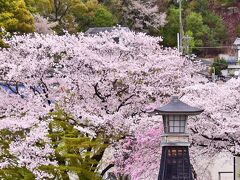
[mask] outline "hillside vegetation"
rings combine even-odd
[[[147,1],[141,0],[0,0],[0,26],[9,32],[27,33],[32,32],[45,33],[43,34],[51,33],[54,31],[58,34],[63,34],[65,30],[71,33],[84,32],[90,27],[101,27],[121,25],[126,26],[135,31],[140,31],[145,32],[151,35],[163,37],[163,45],[173,47],[177,47],[177,39],[176,35],[179,31],[179,8],[178,3],[174,0],[151,0]],[[240,3],[235,0],[192,0],[188,1],[182,0],[182,17],[183,21],[184,35],[190,37],[187,42],[190,48],[189,52],[202,53],[215,53],[216,49],[211,50],[198,48],[201,47],[217,47],[225,45],[230,45],[234,41],[235,37],[240,35]],[[3,42],[0,42],[1,46],[5,46]],[[3,31],[0,36],[3,36]]]

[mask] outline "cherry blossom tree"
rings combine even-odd
[[[189,131],[191,135],[191,153],[192,159],[196,168],[197,174],[201,177],[198,179],[211,179],[206,177],[206,169],[202,167],[207,167],[206,162],[208,162],[210,165],[212,159],[221,152],[227,151],[236,156],[240,156],[240,140],[239,136],[240,128],[239,120],[240,98],[239,94],[240,86],[240,79],[232,79],[223,84],[210,83],[198,85],[191,86],[184,89],[182,99],[186,102],[192,105],[200,107],[206,110],[198,116],[189,117]],[[206,159],[204,166],[199,161],[202,158]]]
[[[162,12],[159,10],[158,1],[156,0],[151,0],[147,1],[141,0],[127,0],[129,1],[122,0],[122,11],[124,21],[128,23],[134,30],[144,30],[146,31],[152,28],[156,30],[158,28],[165,25],[166,23],[166,12]]]
[[[161,148],[160,147],[161,133],[162,135],[163,130],[161,126],[158,126],[143,132],[137,132],[134,137],[129,137],[120,142],[120,147],[117,152],[115,156],[115,161],[117,168],[117,172],[120,174],[125,174],[129,175],[133,179],[156,179],[158,175],[160,167]]]
[[[151,37],[142,33],[126,32],[122,30],[117,30],[110,33],[104,33],[88,37],[83,34],[73,35],[66,34],[62,36],[32,34],[21,36],[14,36],[5,42],[9,43],[10,49],[2,49],[0,55],[0,78],[3,86],[7,87],[8,93],[3,88],[0,92],[1,100],[0,104],[1,110],[1,130],[2,137],[0,168],[15,167],[24,167],[33,173],[37,179],[55,176],[50,172],[42,171],[41,166],[59,166],[52,138],[48,136],[51,131],[60,131],[66,126],[59,126],[54,129],[49,128],[56,117],[51,112],[60,109],[66,117],[64,122],[74,133],[83,134],[91,140],[104,136],[103,146],[96,151],[90,150],[89,157],[95,162],[99,162],[108,146],[121,147],[121,142],[125,139],[133,144],[137,148],[132,150],[131,159],[126,161],[137,163],[139,155],[148,156],[148,154],[142,154],[136,146],[143,147],[152,136],[153,140],[147,143],[144,152],[148,151],[151,146],[156,147],[159,142],[157,138],[161,132],[161,117],[148,117],[145,112],[155,103],[161,104],[169,100],[170,96],[175,93],[179,93],[180,89],[193,84],[206,81],[198,72],[202,69],[201,65],[193,62],[181,56],[176,50],[163,48],[160,44],[161,38]],[[143,158],[141,164],[149,163],[149,169],[155,169],[148,160],[153,160],[157,155]],[[134,177],[145,177],[147,173],[140,172],[129,172]],[[133,168],[127,163],[124,167],[133,170]],[[58,143],[57,149],[63,147],[63,143]],[[74,170],[65,169],[69,174]],[[140,134],[146,134],[146,138]],[[152,152],[161,151],[156,149]]]
[[[197,85],[186,88],[184,94],[183,99],[190,104],[206,109],[201,115],[194,117],[190,118],[189,126],[193,141],[194,146],[206,147],[205,151],[206,150],[210,153],[215,153],[223,149],[227,150],[233,154],[239,156],[240,152],[239,135],[239,131],[240,125],[238,120],[239,116],[239,104],[240,98],[239,94],[240,84],[240,79],[232,79],[227,82],[223,84],[208,83],[203,85]]]
[[[34,24],[35,32],[45,34],[53,34],[54,31],[51,29],[57,26],[59,24],[56,22],[49,22],[49,20],[38,14],[37,14],[35,15],[34,16]]]

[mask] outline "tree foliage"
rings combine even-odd
[[[91,1],[87,1],[84,5],[82,11],[75,10],[74,13],[74,14],[78,28],[79,31],[85,31],[90,27],[110,27],[116,25],[118,21],[116,17],[103,5],[94,0],[89,0]]]
[[[89,0],[85,1],[77,0],[43,0],[39,1],[31,0],[26,0],[27,7],[31,12],[35,14],[39,14],[53,22],[57,22],[59,24],[53,28],[57,33],[63,33],[63,30],[67,30],[71,33],[75,33],[79,31],[86,31],[89,27],[100,26],[113,26],[117,24],[117,18],[109,11],[107,7],[100,3],[96,0]]]
[[[160,11],[160,9],[158,5],[158,1],[156,0],[143,1],[141,0],[131,0],[127,1],[123,0],[120,0],[121,4],[121,14],[120,21],[121,19],[121,24],[125,25],[136,31],[141,31],[148,32],[152,29],[156,31],[161,26],[165,25],[166,21],[165,22],[166,16],[165,12]]]
[[[31,14],[27,9],[23,0],[12,0],[14,1],[6,0],[1,0],[0,3],[0,27],[2,27],[6,29],[6,31],[11,32],[18,32],[25,33],[32,32],[34,31],[33,18]]]
[[[8,48],[9,46],[4,42],[4,38],[6,35],[7,34],[4,28],[1,28],[0,31],[0,48]]]
[[[203,36],[204,38],[207,34],[209,30],[209,28],[206,24],[205,26],[204,24],[202,15],[198,13],[193,12],[187,16],[186,19],[186,29],[192,33],[192,37],[193,37],[195,41],[194,44],[197,46],[202,46],[204,45]]]
[[[189,23],[194,23],[194,21],[198,22],[199,25],[202,24],[200,28],[198,25],[199,29],[199,31],[197,27],[194,34],[192,35],[195,37],[197,37],[197,41],[201,41],[200,44],[207,47],[215,47],[221,45],[224,41],[226,37],[225,31],[225,27],[222,19],[216,13],[212,12],[209,8],[209,1],[205,0],[201,0],[199,1],[192,1],[187,8],[186,11],[187,21],[186,19],[187,28],[194,28],[194,26],[188,26]],[[195,15],[194,19],[189,18],[189,16],[192,16]]]
[[[173,47],[177,45],[177,34],[179,31],[179,9],[173,6],[171,6],[168,13],[166,21],[167,21],[167,24],[160,30],[163,37],[163,43],[166,47],[167,46]]]
[[[49,0],[24,0],[26,4],[26,6],[29,11],[34,14],[46,15],[50,13],[51,9],[52,9],[51,4]]]
[[[24,167],[17,167],[11,168],[11,167],[9,168],[4,168],[0,170],[0,178],[6,180],[15,180],[19,179],[26,180],[30,180],[35,179],[35,177],[33,173]]]

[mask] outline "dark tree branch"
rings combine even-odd
[[[110,168],[114,167],[114,164],[110,164],[101,172],[101,176],[103,176]]]
[[[136,95],[133,94],[121,102],[117,109],[117,113],[119,111],[121,107],[131,104],[130,101],[128,104],[127,101]]]
[[[102,102],[106,102],[105,96],[104,98],[100,92],[99,92],[98,88],[98,84],[97,82],[94,86],[95,94],[98,98],[102,100]]]
[[[192,164],[191,163],[191,167],[193,175],[194,180],[197,180],[197,174]]]
[[[58,14],[59,6],[58,6],[60,2],[58,0],[54,0],[55,16],[55,21],[59,20],[58,19]]]
[[[219,141],[217,142],[225,142],[228,144],[225,146],[229,147],[224,149],[226,149],[231,153],[235,155],[239,155],[240,154],[236,154],[235,147],[234,150],[233,151],[231,147],[234,147],[237,145],[235,144],[240,145],[240,142],[236,139],[232,137],[229,133],[225,132],[226,137],[210,137],[204,134],[200,134],[197,130],[195,127],[195,129],[191,128],[190,129],[194,134],[198,134],[204,138],[211,141],[209,142],[212,143]],[[204,147],[208,147],[209,145],[197,143],[192,143],[198,146]],[[221,149],[224,147],[213,147],[217,149]]]
[[[30,86],[30,89],[33,91],[34,95],[38,95],[36,94],[37,92],[40,96],[41,92],[38,90],[36,90],[38,89],[33,86]]]
[[[46,98],[49,106],[51,103],[50,99],[49,98],[48,91],[49,91],[47,86],[46,83],[45,84],[42,78],[40,79],[41,81],[42,86],[43,90],[42,88],[44,95],[45,93],[45,95]]]

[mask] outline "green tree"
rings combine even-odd
[[[4,27],[8,32],[15,32],[26,33],[33,32],[34,30],[34,25],[33,18],[31,14],[27,9],[23,0],[0,0],[0,27]]]
[[[205,33],[201,35],[200,34],[198,39],[200,38],[203,43],[201,43],[205,46],[216,46],[221,45],[224,41],[226,37],[225,31],[225,27],[222,19],[217,15],[209,9],[209,1],[207,0],[195,0],[190,2],[187,8],[187,12],[186,17],[187,24],[196,24],[200,25],[200,23],[202,28],[201,28],[200,32],[204,32]],[[194,31],[198,31],[198,28],[193,26],[192,25],[192,29],[189,29],[189,25],[187,29],[192,31],[194,27],[196,30]],[[193,17],[188,17],[191,16]]]
[[[223,25],[223,20],[217,15],[211,12],[209,12],[204,18],[203,20],[204,22],[208,27],[208,31],[206,35],[204,40],[205,44],[205,46],[214,46],[212,47],[218,46],[222,44],[226,38],[226,33],[225,35],[226,30],[224,24]]]
[[[185,29],[186,29],[191,32],[192,32],[192,36],[194,37],[194,42],[195,46],[203,46],[203,39],[207,34],[209,31],[209,30],[208,26],[204,25],[203,21],[203,17],[198,13],[192,12],[191,14],[186,17],[186,25]]]
[[[52,20],[60,22],[58,23],[63,23],[65,19],[65,17],[72,13],[74,11],[78,11],[82,12],[82,10],[84,7],[84,3],[80,0],[50,0],[52,12],[51,13],[53,14],[49,16],[53,19]]]
[[[161,35],[162,37],[163,35],[163,43],[165,46],[169,46],[172,47],[177,46],[177,34],[179,31],[179,9],[174,6],[171,6],[168,13],[167,19],[167,23],[164,27],[160,29]]]
[[[101,161],[106,148],[110,145],[110,139],[114,139],[113,135],[111,138],[104,133],[104,129],[98,128],[97,132],[94,135],[90,133],[80,131],[74,126],[89,127],[87,120],[85,123],[76,122],[68,113],[59,108],[56,108],[56,111],[52,112],[44,118],[54,117],[53,118],[49,125],[49,137],[52,143],[52,147],[55,151],[54,155],[48,158],[57,162],[57,166],[51,165],[46,165],[38,167],[38,170],[42,170],[54,176],[49,179],[60,179],[69,180],[69,173],[78,176],[82,180],[98,180],[102,179],[101,175],[106,172],[108,168],[103,170],[102,174],[97,173],[97,168]],[[13,132],[7,129],[2,129],[0,132],[0,145],[1,147],[0,162],[4,162],[6,161],[10,162],[10,165],[0,170],[0,179],[9,180],[19,180],[17,179],[30,180],[35,179],[35,175],[29,170],[25,166],[19,167],[18,162],[18,157],[16,157],[9,152],[10,144],[16,139],[24,139],[29,131],[29,129],[22,130]],[[38,145],[39,147],[44,146],[43,142],[39,140]]]
[[[99,4],[97,0],[88,0],[84,5],[84,9],[83,7],[82,11],[76,11],[75,9],[74,15],[76,19],[76,22],[78,26],[78,30],[80,31],[84,31],[88,29],[90,27],[102,27],[113,26],[117,24],[117,19],[104,5],[100,4]]]
[[[124,9],[122,0],[99,0],[98,2],[105,6],[107,9],[108,10],[116,17],[117,17],[117,19],[121,20],[122,17],[123,7]]]
[[[98,6],[100,7],[96,9],[92,18],[91,25],[93,28],[94,26],[99,27],[103,26],[105,27],[109,26],[113,26],[117,24],[117,20],[116,17],[113,16],[105,7],[101,6]]]
[[[209,4],[208,0],[195,0],[191,1],[190,3],[188,3],[186,8],[187,10],[187,14],[190,14],[192,12],[200,13],[203,16],[207,15],[209,11]]]
[[[58,25],[53,29],[59,34],[63,33],[63,30],[67,30],[71,33],[75,33],[78,31],[84,31],[91,27],[98,26],[96,27],[102,26],[104,27],[109,26],[113,26],[117,24],[117,18],[111,12],[104,4],[109,4],[110,2],[99,3],[97,0],[52,0],[26,0],[26,3],[29,10],[34,13],[39,13],[39,14],[49,18],[49,20],[54,22],[58,22]]]

